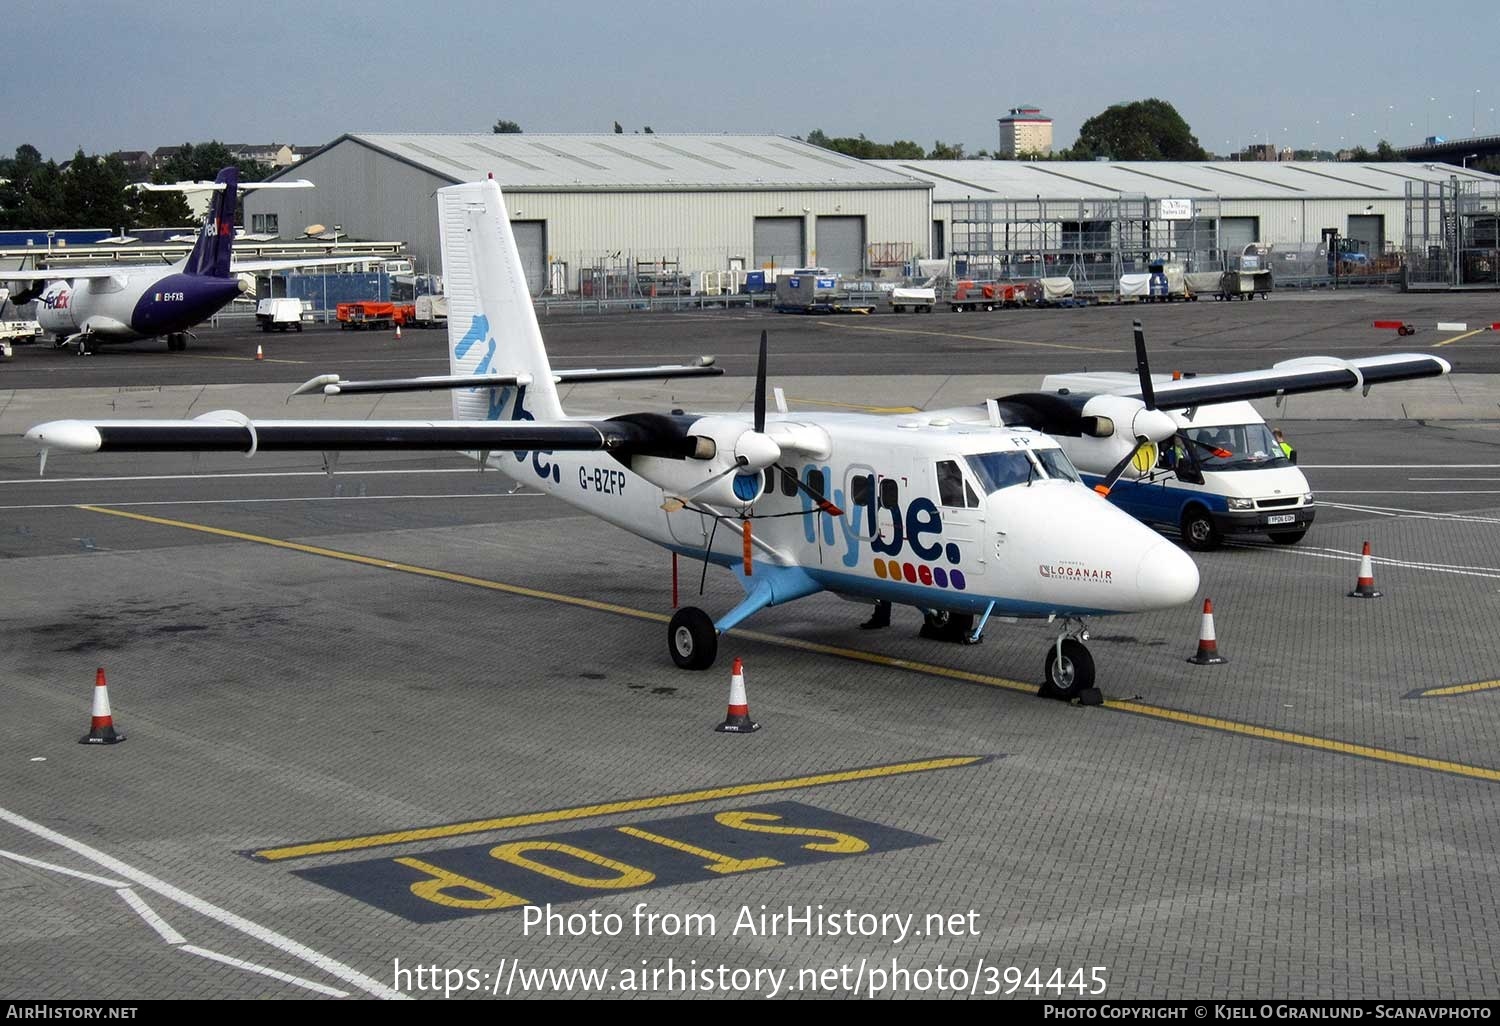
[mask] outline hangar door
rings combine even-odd
[[[1234,261],[1244,250],[1246,246],[1259,241],[1259,217],[1221,217],[1220,222],[1219,238],[1228,266],[1235,266]]]
[[[1384,215],[1349,215],[1348,222],[1347,238],[1356,241],[1363,247],[1362,251],[1372,258],[1382,254],[1384,245]]]
[[[533,296],[541,295],[548,281],[546,258],[545,233],[545,222],[540,220],[530,221],[512,221],[511,225],[530,291]]]
[[[774,267],[796,268],[804,265],[804,223],[802,217],[757,217],[754,221],[753,235],[754,263],[757,268]]]
[[[845,274],[857,274],[863,271],[865,263],[865,220],[863,216],[818,216],[816,224],[816,265]]]

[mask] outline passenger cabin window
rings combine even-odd
[[[825,486],[825,478],[823,472],[819,469],[815,468],[808,471],[806,481],[810,490],[817,494],[826,495]]]
[[[780,472],[781,474],[781,490],[782,494],[788,497],[795,496],[798,492],[796,471],[790,468],[783,467]]]
[[[857,474],[850,479],[850,496],[852,504],[856,506],[868,505],[871,496],[873,476],[868,474]]]
[[[883,478],[880,483],[880,504],[885,508],[894,510],[899,504],[899,488],[897,482],[894,478]]]
[[[1035,467],[1024,450],[971,455],[964,458],[988,495],[1005,488],[1026,483],[1038,476]]]

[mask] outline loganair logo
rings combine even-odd
[[[840,518],[825,514],[803,517],[806,541],[836,548],[842,544],[841,562],[851,568],[860,564],[867,544],[873,556],[873,572],[881,579],[964,590],[968,581],[959,567],[963,555],[958,544],[942,539],[943,521],[935,502],[924,496],[911,497],[903,506],[899,484],[893,479],[875,479],[874,475],[866,475],[870,487],[859,484],[859,490],[867,494],[864,502],[846,504],[846,489],[834,488],[828,497],[845,512]],[[830,477],[830,468],[808,464],[801,469],[802,481],[821,492]],[[804,512],[811,514],[816,509],[811,498],[800,491]]]
[[[1112,571],[1095,568],[1073,561],[1066,561],[1053,564],[1041,564],[1037,567],[1042,578],[1084,581],[1091,583],[1113,584]]]
[[[487,389],[486,419],[492,421],[507,419],[514,421],[535,421],[534,414],[524,407],[526,386],[502,386]],[[490,336],[488,318],[482,314],[476,314],[469,329],[454,346],[454,357],[462,361],[477,345],[485,345],[484,354],[470,373],[480,375],[490,372],[497,349],[497,341]],[[541,450],[529,452],[522,450],[513,453],[518,462],[525,463],[529,458],[533,470],[540,479],[550,479],[555,483],[560,481],[561,471],[557,464],[542,457],[553,455],[551,451]],[[481,391],[477,387],[470,392]]]

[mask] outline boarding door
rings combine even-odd
[[[979,485],[973,478],[962,458],[954,456],[939,459],[932,464],[933,483],[929,493],[935,496],[942,521],[943,561],[945,566],[961,563],[963,571],[971,576],[983,573],[990,555],[985,549],[986,530],[985,509]]]

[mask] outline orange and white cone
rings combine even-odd
[[[1347,597],[1353,597],[1369,599],[1382,597],[1382,592],[1375,589],[1373,575],[1370,542],[1364,541],[1358,579],[1355,589],[1349,593]]]
[[[125,736],[116,732],[113,722],[108,697],[104,668],[100,667],[96,672],[96,681],[93,692],[90,733],[79,739],[81,744],[113,744],[126,740]]]
[[[264,359],[263,348],[259,343],[256,350],[255,360],[259,361]]]
[[[1217,650],[1215,629],[1213,619],[1213,608],[1211,599],[1205,598],[1198,645],[1195,655],[1188,657],[1187,661],[1199,665],[1211,665],[1224,664],[1229,661]]]
[[[737,656],[733,663],[727,716],[725,721],[714,729],[718,732],[729,733],[750,733],[760,729],[760,725],[750,718],[744,680],[742,660]]]
[[[402,337],[402,326],[398,321],[395,325],[394,338],[399,341]]]

